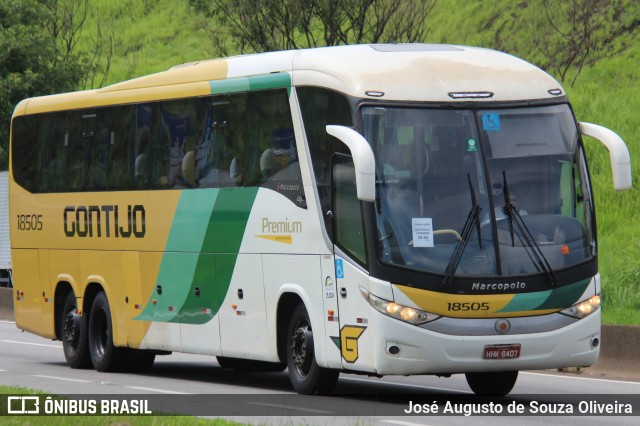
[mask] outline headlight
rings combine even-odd
[[[594,312],[599,308],[601,303],[601,299],[599,295],[596,295],[582,302],[572,306],[560,312],[565,315],[580,319],[584,318]]]
[[[414,325],[420,325],[437,319],[440,316],[417,309],[391,302],[373,295],[363,288],[359,288],[362,295],[374,309],[386,315]]]

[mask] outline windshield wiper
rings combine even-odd
[[[445,275],[442,282],[443,286],[450,285],[454,278],[456,270],[460,263],[475,223],[480,248],[482,248],[481,230],[480,221],[480,213],[482,209],[477,202],[475,193],[469,172],[467,174],[472,206],[470,210],[462,231],[460,240],[458,240],[451,257],[445,270]]]
[[[509,230],[511,237],[512,246],[515,246],[514,229],[517,231],[519,239],[525,248],[531,260],[538,269],[546,274],[552,286],[558,286],[558,281],[556,276],[546,257],[537,243],[524,221],[517,208],[511,199],[507,182],[506,171],[503,170],[503,183],[504,205],[503,209],[509,221]]]

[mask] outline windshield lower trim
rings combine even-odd
[[[522,293],[545,291],[571,284],[582,280],[591,278],[598,273],[598,267],[597,256],[587,260],[563,269],[553,270],[557,280],[557,285],[552,284],[545,272],[527,275],[456,277],[446,286],[442,285],[444,274],[435,274],[400,266],[384,264],[376,258],[372,259],[370,272],[371,276],[397,284],[422,289],[452,294],[489,294]]]

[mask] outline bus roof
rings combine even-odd
[[[381,98],[386,100],[446,102],[457,101],[517,101],[553,98],[565,94],[559,83],[545,72],[529,63],[508,54],[488,49],[462,46],[426,44],[378,44],[341,46],[264,53],[195,62],[176,66],[166,71],[122,82],[100,89],[36,98],[24,101],[16,107],[16,115],[36,113],[40,112],[194,96],[211,94],[210,81],[286,72],[290,74],[293,86],[321,86],[361,98]]]

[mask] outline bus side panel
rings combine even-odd
[[[225,299],[219,310],[221,347],[224,356],[270,361],[278,360],[267,355],[269,345],[273,346],[274,342],[270,342],[267,326],[265,299],[265,291],[262,273],[262,256],[258,254],[238,254],[231,282]],[[222,262],[234,262],[233,255],[217,255],[215,264],[221,269]]]
[[[45,323],[50,324],[54,327],[50,330],[52,338],[55,338],[57,325],[55,323],[55,302],[54,298],[55,294],[55,287],[49,279],[49,250],[38,250],[39,266],[39,280],[42,291],[43,301],[41,313],[41,320]]]
[[[134,333],[128,335],[131,348],[152,349],[174,351],[182,351],[180,324],[176,322],[170,322],[177,312],[176,308],[184,298],[182,290],[185,290],[187,275],[181,267],[188,261],[193,263],[194,253],[178,253],[146,252],[133,256],[123,257],[122,262],[125,269],[125,286],[137,285],[140,293],[139,307],[133,306],[133,315],[126,317],[127,333],[132,328]],[[164,269],[173,273],[165,279],[160,279],[162,267],[164,258]],[[136,258],[142,264],[135,267]],[[137,335],[142,330],[143,336]],[[127,310],[126,316],[132,311]]]
[[[222,254],[200,253],[198,257],[198,266],[194,272],[189,291],[180,310],[182,348],[184,352],[214,355],[220,354],[220,329],[218,312],[226,307],[221,305],[227,294],[236,256],[232,254]],[[227,305],[226,309],[230,309]]]
[[[153,322],[146,333],[144,338],[139,347],[141,349],[149,349],[182,352],[181,336],[181,327],[179,323],[157,322]]]
[[[372,315],[378,314],[370,306],[366,299],[361,294],[360,288],[369,289],[369,276],[346,259],[336,256],[336,284],[339,295],[338,304],[340,311],[340,345],[343,368],[350,370],[374,372],[374,347],[377,336],[369,329]]]
[[[128,346],[134,348],[140,348],[143,340],[151,325],[151,321],[145,321],[137,319],[138,316],[142,311],[150,299],[151,295],[154,290],[162,258],[162,252],[122,252],[123,283],[128,292],[128,299],[123,313]]]
[[[340,329],[340,318],[338,306],[339,293],[336,284],[336,271],[334,255],[324,254],[320,256],[321,270],[321,278],[322,293],[324,312],[323,310],[324,333],[323,340],[320,335],[316,338],[324,342],[322,346],[326,347],[326,365],[321,366],[336,369],[342,369],[342,360],[341,351],[339,343]]]
[[[137,319],[154,290],[162,259],[162,252],[123,251],[119,252],[95,252],[95,261],[104,263],[94,263],[91,270],[100,270],[105,274],[103,280],[109,300],[112,316],[114,335],[114,345],[126,347],[139,348],[141,343],[149,329],[151,322]]]
[[[12,254],[14,289],[14,307],[16,324],[18,328],[29,331],[44,337],[55,339],[55,325],[53,319],[53,310],[54,304],[51,289],[46,276],[41,278],[40,254],[38,250],[22,249],[13,249]]]

